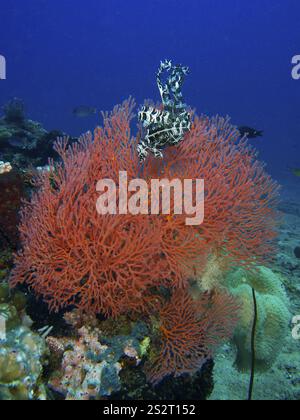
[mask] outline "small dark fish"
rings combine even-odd
[[[292,169],[291,170],[292,174],[297,177],[300,177],[300,169],[296,168]]]
[[[300,259],[300,246],[297,246],[294,250],[294,254],[296,258]]]
[[[88,117],[96,114],[97,113],[97,109],[92,107],[82,106],[78,106],[80,107],[76,107],[73,111],[73,115],[77,117],[82,118]]]
[[[239,131],[241,136],[243,137],[245,136],[251,139],[253,138],[262,137],[263,135],[263,131],[254,129],[250,127],[244,126],[240,126],[242,127],[238,127],[238,131]]]

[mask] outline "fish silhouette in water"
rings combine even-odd
[[[292,174],[297,177],[300,177],[300,168],[293,168],[295,169],[291,169]]]
[[[97,109],[93,107],[84,106],[80,106],[73,109],[73,115],[79,118],[85,118],[96,114],[97,113]]]
[[[240,126],[242,127],[238,127],[238,130],[241,136],[242,137],[246,136],[246,137],[251,139],[264,136],[263,135],[263,131],[254,129],[254,128],[249,127],[245,126]]]

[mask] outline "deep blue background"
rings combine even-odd
[[[0,53],[7,58],[7,81],[0,81],[0,106],[12,96],[24,98],[30,117],[42,122],[48,129],[59,128],[75,135],[92,128],[99,122],[99,118],[77,119],[72,115],[72,110],[76,105],[86,104],[105,110],[132,94],[140,104],[145,98],[160,99],[154,77],[161,58],[171,58],[176,62],[190,66],[191,72],[184,85],[184,95],[187,103],[197,108],[199,113],[230,115],[234,123],[253,126],[265,130],[265,137],[254,142],[261,152],[262,158],[268,162],[271,171],[281,176],[288,173],[287,166],[300,166],[300,82],[291,79],[291,57],[300,53],[300,0],[66,0],[7,0],[2,2],[0,13]]]

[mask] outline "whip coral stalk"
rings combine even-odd
[[[195,118],[191,130],[180,144],[166,149],[162,160],[151,157],[141,165],[136,150],[138,139],[131,135],[130,124],[134,103],[130,99],[114,109],[111,114],[105,114],[103,127],[97,128],[93,136],[89,133],[83,136],[78,143],[69,146],[64,138],[57,142],[56,149],[61,158],[61,163],[56,165],[50,162],[50,173],[41,173],[36,181],[37,190],[30,201],[22,208],[20,229],[22,248],[17,255],[10,286],[25,283],[38,295],[44,298],[52,310],[58,310],[72,304],[83,310],[114,316],[130,311],[147,312],[159,301],[157,291],[162,286],[174,289],[188,287],[188,279],[200,276],[209,255],[217,253],[237,264],[247,265],[263,261],[273,254],[273,240],[276,235],[276,206],[277,188],[244,140],[238,142],[238,132],[224,119]],[[150,185],[151,179],[205,179],[205,218],[202,226],[185,226],[186,215],[98,215],[96,208],[97,196],[96,185],[99,180],[109,178],[117,184],[120,171],[127,171],[128,181],[137,177],[144,179]]]

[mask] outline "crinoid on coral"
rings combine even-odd
[[[137,117],[142,124],[146,132],[144,138],[141,139],[137,147],[137,152],[142,163],[151,152],[156,157],[163,158],[162,150],[167,146],[175,145],[182,141],[186,133],[190,130],[191,124],[191,114],[187,111],[186,106],[183,102],[183,98],[181,89],[185,77],[188,73],[189,69],[180,65],[174,66],[170,60],[164,60],[160,65],[157,75],[157,83],[160,93],[162,101],[162,106],[160,109],[145,105],[140,111]],[[163,83],[163,73],[168,72],[167,80]]]
[[[59,140],[55,147],[61,157],[61,164],[55,165],[50,161],[50,173],[41,173],[36,181],[39,190],[35,192],[30,203],[23,208],[20,229],[23,249],[18,253],[11,279],[11,287],[25,283],[48,303],[51,309],[56,310],[72,304],[83,310],[113,316],[132,311],[145,313],[158,305],[160,288],[183,289],[188,287],[189,279],[198,278],[209,256],[216,254],[238,265],[248,265],[264,261],[273,254],[273,242],[277,228],[276,210],[277,186],[265,172],[263,165],[256,160],[256,155],[247,145],[245,141],[239,141],[239,134],[227,119],[217,118],[212,119],[195,117],[190,131],[179,144],[165,149],[163,160],[151,156],[141,165],[136,151],[139,137],[132,137],[130,126],[134,103],[130,99],[114,109],[112,113],[104,115],[104,125],[95,130],[94,137],[90,132],[82,137],[79,142],[68,147],[67,140]],[[180,180],[201,178],[205,180],[205,217],[202,225],[187,226],[185,214],[112,214],[101,215],[96,212],[96,203],[99,196],[95,188],[99,180],[109,178],[118,185],[120,171],[127,171],[128,181],[138,177],[150,184],[152,179]],[[175,199],[171,197],[171,210]]]
[[[164,306],[160,312],[160,326],[161,338],[159,354],[152,362],[148,369],[148,380],[155,385],[159,383],[163,378],[169,375],[173,375],[177,377],[183,374],[194,374],[213,356],[213,352],[220,343],[225,339],[230,338],[237,322],[239,305],[229,294],[216,291],[210,294],[206,293],[196,300],[192,299],[187,292],[177,291],[171,299],[169,303]]]

